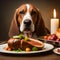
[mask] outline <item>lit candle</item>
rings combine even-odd
[[[54,18],[51,19],[51,34],[54,34],[58,28],[59,26],[59,19],[56,18],[56,10],[54,8],[53,14]]]

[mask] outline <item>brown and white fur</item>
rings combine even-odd
[[[23,33],[24,31],[27,31],[27,32],[30,31],[32,33],[33,36],[35,34],[36,36],[42,36],[42,35],[46,35],[47,34],[47,31],[43,20],[40,12],[39,9],[34,6],[32,4],[23,4],[23,5],[21,5],[20,7],[16,9],[15,13],[14,13],[14,17],[13,16],[12,22],[10,27],[10,30],[9,30],[9,37],[15,36],[14,35],[19,35],[20,33]],[[28,20],[30,21],[30,26],[29,23],[27,22]],[[27,26],[26,23],[24,23],[25,21],[27,22]],[[26,28],[28,26],[28,28]],[[28,25],[29,25],[29,26]]]

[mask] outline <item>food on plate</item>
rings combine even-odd
[[[48,35],[44,36],[45,41],[46,40],[49,40],[58,41],[59,43],[60,39],[56,34],[50,34],[52,35]]]
[[[59,42],[60,40],[60,38],[59,38],[55,41]]]
[[[17,38],[22,39],[24,38],[23,34],[21,34],[17,36],[13,36],[13,38]]]
[[[8,40],[7,44],[9,45],[6,47],[5,48],[6,50],[11,51],[18,51],[16,52],[24,51],[28,52],[33,51],[37,51],[43,49],[44,45],[44,43],[40,41],[35,39],[29,38],[26,36],[26,37],[22,35],[17,35],[19,36],[14,36]]]
[[[55,33],[58,37],[59,39],[60,37],[60,29],[59,27]]]
[[[57,52],[60,53],[60,49],[57,49]]]
[[[7,46],[3,48],[6,50],[11,51],[11,50],[12,49]]]
[[[33,46],[32,51],[37,51],[38,50],[35,46],[34,48]]]
[[[55,53],[59,55],[60,55],[60,47],[56,48],[52,51]]]
[[[31,51],[31,50],[28,46],[25,51],[27,52]]]
[[[19,42],[22,40],[19,39],[11,38],[8,40],[8,44],[9,48],[14,49],[18,49],[20,47],[21,43]]]

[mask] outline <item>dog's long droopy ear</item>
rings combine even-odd
[[[15,35],[18,35],[19,34],[19,30],[17,22],[18,17],[17,14],[18,10],[17,8],[14,14],[14,16],[12,20],[11,25],[9,31],[9,37],[11,37]]]
[[[37,10],[38,12],[37,20],[36,25],[36,30],[35,28],[36,32],[37,37],[38,36],[42,36],[47,34],[47,33],[44,22],[42,18],[41,14],[39,10]]]

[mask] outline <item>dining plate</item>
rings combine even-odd
[[[60,48],[55,48],[53,51],[55,53],[60,55]],[[59,49],[59,51],[57,50]]]
[[[3,48],[7,46],[7,42],[6,44],[1,44],[0,47],[0,52],[3,53],[16,54],[31,54],[36,53],[40,53],[52,50],[54,47],[53,45],[46,43],[44,43],[44,48],[42,50],[36,51],[32,51],[28,52],[24,51],[20,52],[12,51],[8,51]]]
[[[52,45],[56,46],[60,46],[60,41],[50,40],[44,39],[44,36],[41,36],[37,39],[46,43],[54,44]]]

